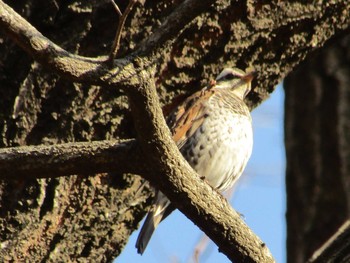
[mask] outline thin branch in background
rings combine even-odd
[[[198,242],[194,249],[193,256],[193,262],[198,263],[200,262],[200,258],[204,253],[204,252],[208,250],[208,246],[210,242],[211,241],[207,235],[203,233],[202,236]],[[232,197],[237,185],[235,185],[235,186],[228,190],[223,194],[226,199],[228,200],[232,199],[230,198]]]
[[[328,239],[320,248],[316,250],[312,256],[307,262],[308,263],[334,262],[349,262],[350,256],[350,220],[346,220],[340,227],[333,236]]]
[[[110,0],[110,1],[114,7],[119,16],[122,16],[122,14],[118,6],[114,1],[115,0]]]
[[[128,5],[123,13],[120,12],[120,10],[113,0],[110,1],[113,2],[113,3],[117,11],[120,16],[117,31],[114,40],[109,57],[109,61],[112,61],[115,57],[119,49],[120,42],[122,30],[125,24],[126,19],[128,15],[132,9],[137,0],[129,0],[129,4]]]
[[[203,234],[200,240],[197,244],[194,251],[193,256],[193,260],[195,263],[199,263],[200,261],[199,259],[202,254],[203,254],[205,250],[207,250],[208,245],[210,240],[205,234]]]

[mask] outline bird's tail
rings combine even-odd
[[[137,252],[142,255],[145,250],[150,239],[153,233],[158,225],[166,216],[170,214],[173,209],[170,205],[170,202],[166,196],[158,190],[155,201],[150,210],[144,223],[137,239],[136,244]]]

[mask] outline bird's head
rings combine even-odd
[[[235,68],[225,68],[218,76],[216,79],[216,83],[215,87],[218,88],[223,88],[232,89],[235,94],[242,99],[244,99],[251,89],[251,83],[252,79],[256,76],[255,71],[251,70],[252,71],[245,72],[239,69]]]

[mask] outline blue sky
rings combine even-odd
[[[279,85],[269,99],[252,112],[254,133],[254,143],[253,154],[243,175],[236,188],[234,195],[230,199],[234,208],[243,215],[245,221],[250,227],[267,245],[278,263],[285,262],[285,241],[286,237],[285,214],[286,205],[285,190],[285,158],[283,136],[284,93],[282,87]],[[179,211],[175,211],[164,221],[160,225],[153,236],[143,256],[138,255],[135,248],[136,239],[139,231],[134,232],[122,254],[115,262],[128,263],[192,263],[193,252],[203,234],[196,226]],[[207,248],[200,258],[201,263],[207,262],[224,263],[230,262],[225,255],[219,253],[216,245],[210,241]]]

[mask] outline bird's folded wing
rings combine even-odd
[[[209,97],[213,95],[213,90],[203,90],[194,94],[188,98],[179,106],[176,109],[170,116],[169,121],[169,126],[171,130],[174,139],[179,149],[186,143],[187,139],[193,135],[202,124],[205,119],[208,115],[206,108],[205,103],[209,103],[208,102]]]

